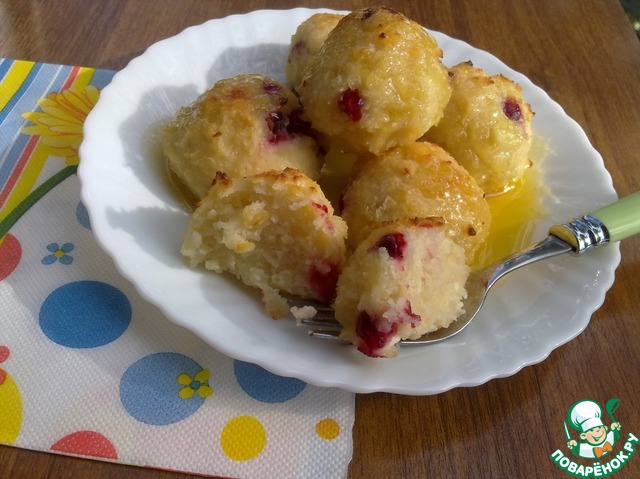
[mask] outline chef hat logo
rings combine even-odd
[[[601,418],[602,416],[602,409],[596,402],[589,400],[585,400],[575,403],[569,411],[568,418],[569,422],[574,429],[583,433],[595,427],[602,426],[604,425]]]

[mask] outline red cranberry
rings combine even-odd
[[[402,260],[404,251],[406,248],[406,241],[405,236],[401,233],[398,232],[394,233],[387,234],[381,237],[375,245],[373,249],[385,248],[390,257],[397,260]]]
[[[335,233],[335,226],[329,213],[329,209],[327,205],[316,203],[314,202],[311,204],[323,212],[324,222],[324,227],[327,232],[331,234]]]
[[[383,348],[390,340],[397,330],[397,325],[393,324],[388,332],[383,332],[378,330],[375,325],[374,320],[366,311],[361,311],[357,319],[356,326],[356,334],[361,341],[358,346],[358,350],[367,356],[376,357],[380,357],[379,350]]]
[[[266,120],[271,136],[268,141],[275,144],[290,139],[290,134],[288,130],[289,122],[289,118],[279,111],[271,112],[267,115]]]
[[[291,63],[293,57],[300,54],[305,51],[306,51],[306,45],[304,41],[300,40],[299,40],[292,46],[288,57],[288,63]]]
[[[270,81],[265,81],[263,84],[263,88],[265,92],[269,94],[273,94],[279,92],[282,88],[278,83]]]
[[[307,121],[302,118],[303,111],[300,109],[293,109],[289,114],[289,122],[288,131],[293,134],[299,134],[308,136],[314,138],[317,136],[315,132],[311,127],[311,123]]]
[[[298,135],[305,135],[313,138],[315,134],[309,122],[302,119],[302,111],[299,109],[294,109],[287,115],[280,111],[275,111],[268,113],[265,119],[267,123],[271,135],[269,139],[269,143],[276,144],[282,141],[288,140]]]
[[[364,101],[358,89],[348,88],[340,94],[338,100],[338,108],[343,112],[353,121],[359,121],[362,117],[362,108],[364,105]]]
[[[522,116],[522,112],[519,103],[515,99],[511,98],[507,98],[502,105],[502,109],[505,115],[511,120],[516,122],[520,120]]]
[[[318,208],[324,212],[326,214],[328,214],[329,211],[327,205],[325,205],[313,202],[312,204],[317,208]]]
[[[317,294],[320,301],[327,304],[331,303],[335,297],[338,278],[342,269],[336,264],[331,264],[321,263],[319,264],[314,264],[310,269],[308,275],[308,283],[311,289]]]
[[[414,313],[413,314],[411,302],[407,299],[405,305],[403,309],[403,316],[399,322],[408,322],[413,329],[421,320],[421,316]]]

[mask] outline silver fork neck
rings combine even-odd
[[[579,255],[592,248],[604,244],[609,243],[610,239],[609,232],[603,223],[597,218],[590,215],[586,215],[568,223],[552,226],[549,233],[560,238],[571,245],[575,254]]]
[[[497,264],[487,279],[486,288],[488,289],[497,281],[505,275],[515,270],[538,261],[565,253],[573,251],[572,246],[565,241],[553,235],[549,235],[548,237],[536,244],[508,258]]]

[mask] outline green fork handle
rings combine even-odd
[[[617,242],[636,234],[640,233],[640,192],[636,192],[590,213],[569,223],[554,226],[548,231],[553,235],[560,238],[570,245],[576,253],[580,254],[592,247],[612,242]]]
[[[609,233],[609,238],[610,242],[617,242],[636,234],[640,233],[640,192],[636,192],[618,200],[591,213],[590,216],[598,219],[606,228]]]

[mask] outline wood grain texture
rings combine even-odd
[[[562,425],[569,406],[579,399],[590,398],[602,404],[614,396],[622,402],[616,417],[622,424],[622,432],[640,434],[640,313],[637,306],[640,272],[640,237],[623,241],[621,264],[616,271],[616,282],[584,333],[554,351],[544,362],[524,369],[512,377],[493,380],[482,386],[452,390],[436,396],[408,397],[381,393],[358,396],[354,433],[354,455],[349,472],[350,479],[402,478],[499,478],[568,477],[548,459],[553,450],[566,448]],[[620,196],[640,189],[640,45],[617,0],[558,0],[504,1],[446,0],[417,2],[390,0],[386,3],[425,25],[488,51],[547,91],[579,123],[602,156]],[[111,0],[91,3],[85,0],[1,0],[0,5],[0,57],[119,69],[156,41],[212,18],[264,8],[284,9],[298,6],[355,9],[368,4],[361,1],[295,1],[223,0]],[[64,479],[69,478],[182,479],[196,476],[86,460],[0,446],[0,479]],[[640,455],[611,477],[640,478]]]

